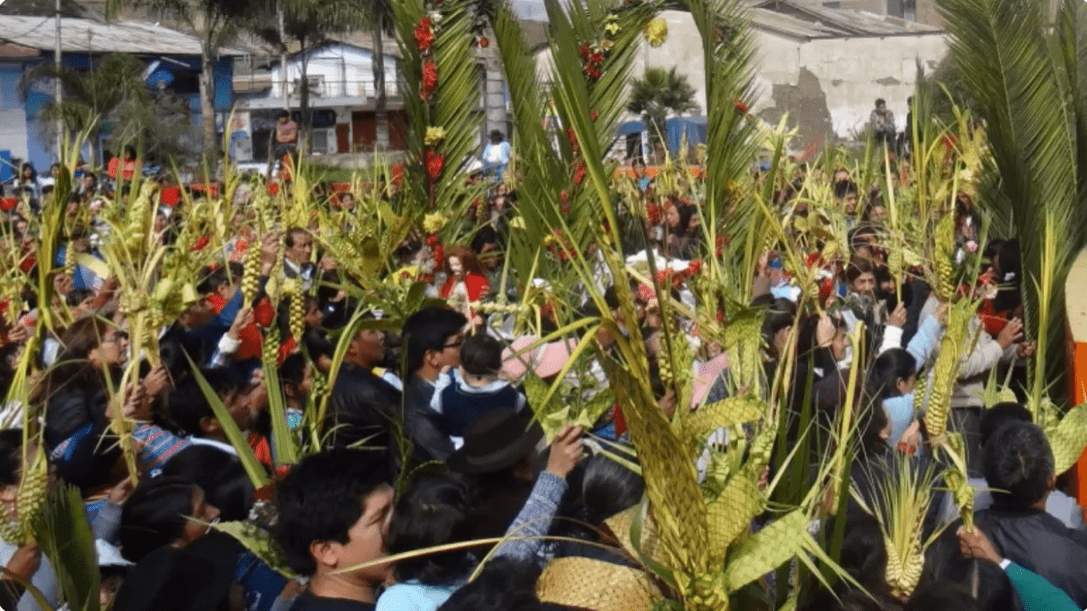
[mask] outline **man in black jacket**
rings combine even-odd
[[[399,429],[414,445],[410,458],[417,464],[431,460],[440,460],[452,452],[450,441],[433,421],[432,413],[421,411],[421,407],[429,410],[428,405],[421,406],[413,400],[406,401],[402,406],[401,391],[384,379],[374,374],[372,368],[381,366],[385,360],[385,332],[375,329],[364,328],[360,330],[348,348],[331,393],[330,408],[325,423],[326,430],[330,432],[334,446],[341,447],[359,444],[369,447],[387,447],[394,463],[399,463],[400,455],[395,431]]]
[[[455,450],[452,442],[445,432],[441,416],[430,408],[435,382],[444,368],[460,366],[460,348],[464,338],[464,330],[467,320],[461,313],[446,308],[426,307],[415,313],[404,322],[403,335],[406,346],[406,361],[408,376],[404,389],[408,426],[420,443],[426,446],[434,458],[444,460]]]
[[[1082,608],[1087,606],[1087,534],[1069,528],[1045,511],[1047,498],[1055,483],[1056,477],[1052,450],[1043,431],[1033,423],[1011,422],[993,433],[985,445],[983,460],[984,475],[992,490],[993,508],[976,514],[976,523],[990,538],[1002,556],[1042,576],[1061,589]]]

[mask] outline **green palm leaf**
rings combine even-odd
[[[1026,284],[1036,283],[1039,291],[1024,291],[1028,327],[1039,341],[1039,355],[1034,372],[1032,395],[1039,400],[1046,380],[1057,379],[1064,371],[1063,342],[1059,340],[1064,314],[1062,286],[1073,256],[1084,243],[1083,228],[1087,210],[1084,168],[1085,158],[1083,95],[1085,43],[1083,39],[1084,9],[1081,2],[1065,2],[1058,8],[1056,35],[1052,34],[1042,2],[1034,0],[940,0],[940,10],[950,36],[950,55],[971,92],[988,131],[994,167],[1000,176],[994,192],[983,193],[982,202],[1004,226],[1016,229],[1021,245],[1022,264]]]

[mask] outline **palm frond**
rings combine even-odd
[[[1084,22],[1082,3],[1062,2],[1057,14],[1058,42],[1052,43],[1046,10],[1038,0],[941,0],[939,7],[950,36],[950,54],[977,102],[976,108],[985,122],[995,169],[999,174],[998,195],[980,203],[994,208],[1018,231],[1024,276],[1040,284],[1041,292],[1024,291],[1028,328],[1037,338],[1063,330],[1064,298],[1059,288],[1075,254],[1084,243],[1082,228],[1087,217],[1083,172],[1084,162],[1082,83],[1083,32],[1075,26]],[[1043,355],[1039,352],[1033,393],[1038,394],[1042,380],[1054,380],[1064,374],[1063,341],[1053,341]]]

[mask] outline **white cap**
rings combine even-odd
[[[95,539],[95,545],[98,564],[100,567],[113,566],[125,567],[134,565],[134,563],[128,561],[123,558],[119,549],[107,542],[101,539]]]

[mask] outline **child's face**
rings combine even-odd
[[[343,544],[332,542],[336,555],[336,569],[344,569],[356,565],[380,559],[386,556],[384,540],[393,511],[394,492],[391,486],[385,486],[374,491],[365,499],[363,512],[358,521],[348,531],[348,542]],[[389,568],[385,564],[356,571],[351,576],[365,583],[383,583]]]

